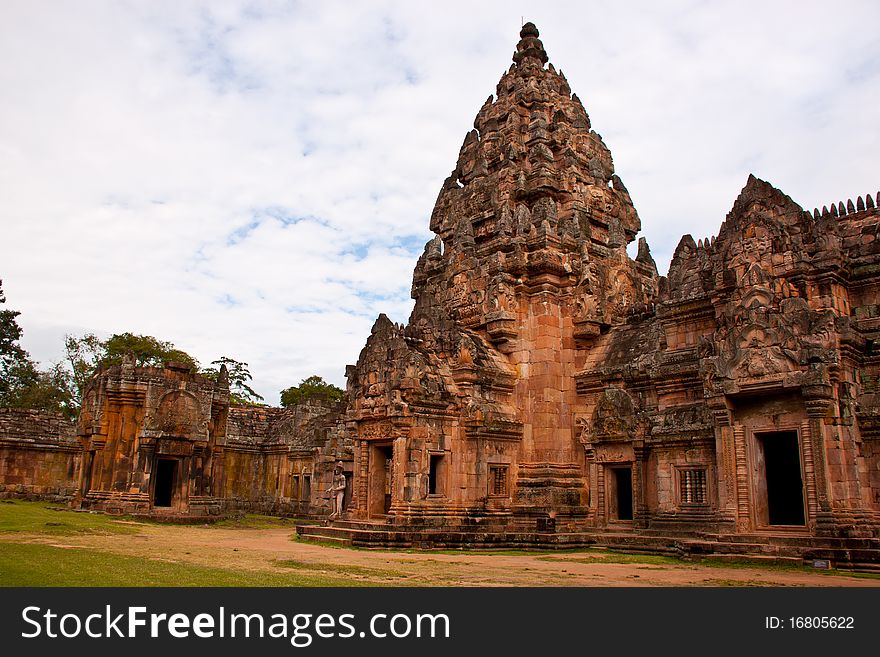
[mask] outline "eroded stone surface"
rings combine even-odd
[[[42,411],[6,408],[0,408],[0,497],[12,497],[46,499],[57,501],[66,501],[72,499],[76,491],[76,476],[79,465],[80,451],[73,422],[60,414]]]

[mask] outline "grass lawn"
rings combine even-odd
[[[138,531],[137,524],[126,518],[108,516],[103,514],[72,511],[61,506],[38,502],[0,500],[0,534],[11,533],[43,534],[56,536],[76,534],[132,534]]]
[[[187,563],[120,555],[92,548],[68,547],[30,542],[12,542],[16,533],[30,541],[33,537],[53,539],[62,544],[65,536],[99,535],[131,535],[152,524],[146,521],[95,513],[76,512],[48,503],[4,500],[0,504],[0,562],[0,586],[325,586],[350,586],[358,584],[342,574],[329,575],[305,572],[281,565],[285,572],[246,571],[219,566],[208,567]],[[221,527],[248,529],[293,526],[292,521],[266,516],[246,516],[217,523]]]
[[[350,586],[358,584],[347,578],[318,575],[296,572],[278,574],[255,571],[240,571],[219,567],[211,568],[185,563],[178,563],[119,555],[85,548],[63,548],[41,544],[0,543],[0,586],[240,586],[244,587],[289,586]]]

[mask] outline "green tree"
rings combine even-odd
[[[170,342],[162,341],[152,336],[138,335],[126,332],[121,334],[115,334],[105,340],[101,340],[91,332],[79,337],[65,335],[65,343],[68,365],[77,393],[80,397],[86,385],[101,366],[109,366],[121,364],[127,352],[134,354],[137,366],[161,367],[168,361],[182,362],[194,369],[198,368],[197,360],[185,352],[177,348]]]
[[[46,410],[62,413],[72,419],[76,417],[79,409],[79,403],[68,372],[61,364],[55,363],[47,370],[43,370],[32,367],[26,369],[20,379],[22,385],[18,386],[9,400],[9,405],[14,407]]]
[[[325,398],[332,401],[337,401],[343,398],[343,390],[332,384],[325,382],[321,376],[313,375],[301,381],[300,385],[291,387],[281,391],[281,405],[284,407],[289,407],[313,398]]]
[[[219,377],[220,367],[225,366],[227,370],[231,401],[238,404],[257,405],[265,399],[251,388],[248,382],[252,380],[248,364],[228,357],[224,356],[210,363],[216,367],[202,369],[199,373],[216,381]]]
[[[11,376],[21,365],[23,361],[28,360],[28,353],[20,346],[19,341],[22,335],[22,330],[17,321],[20,312],[3,308],[0,312],[0,395],[12,383]],[[2,289],[2,280],[0,280],[0,306],[5,305],[6,299]]]
[[[175,361],[188,365],[194,369],[199,369],[197,360],[184,351],[178,349],[170,342],[161,341],[152,336],[136,335],[128,332],[120,334],[114,334],[103,343],[104,349],[104,355],[99,364],[107,366],[121,364],[124,357],[127,353],[133,353],[136,361],[136,366],[143,366],[162,367],[167,361]]]
[[[70,417],[76,416],[77,408],[76,400],[69,375],[61,365],[54,365],[48,370],[40,370],[27,352],[18,344],[23,332],[17,321],[20,312],[3,308],[0,312],[0,406],[46,410],[64,413]],[[6,301],[0,280],[0,305],[4,305]]]
[[[136,366],[162,367],[168,360],[186,364],[195,371],[216,381],[219,376],[220,366],[226,365],[231,398],[234,403],[245,404],[257,404],[264,399],[248,384],[252,379],[248,364],[225,356],[212,362],[213,367],[199,368],[198,360],[169,342],[160,340],[152,336],[138,335],[127,332],[113,335],[103,341],[91,333],[77,337],[69,335],[65,337],[68,366],[79,398],[81,397],[86,385],[100,367],[121,364],[126,354],[134,354]]]
[[[76,392],[77,398],[81,400],[85,387],[89,380],[97,370],[105,353],[104,343],[92,332],[79,337],[65,335],[65,348],[70,375]]]

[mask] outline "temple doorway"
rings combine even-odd
[[[805,526],[804,499],[804,489],[802,476],[798,435],[796,431],[782,431],[756,434],[759,467],[763,461],[763,468],[758,467],[758,503],[759,521],[766,525],[787,526]]]
[[[175,481],[177,477],[177,459],[170,459],[161,458],[156,461],[155,482],[153,504],[154,507],[172,507]]]
[[[611,469],[609,498],[610,506],[610,517],[614,520],[629,521],[633,520],[633,502],[632,467],[615,467]]]
[[[393,481],[393,445],[388,443],[371,446],[370,453],[369,503],[369,512],[371,516],[384,516],[390,513],[392,499]]]

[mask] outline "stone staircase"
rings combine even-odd
[[[835,568],[880,572],[880,539],[816,537],[790,533],[710,534],[697,532],[665,533],[650,530],[632,531],[590,529],[566,532],[544,532],[522,529],[496,522],[485,523],[481,526],[460,526],[450,527],[394,525],[390,522],[341,520],[330,524],[298,525],[296,529],[299,539],[360,548],[431,549],[563,549],[598,547],[633,553],[660,554],[688,559],[709,557],[722,560],[800,564],[808,564],[816,560],[827,560]]]

